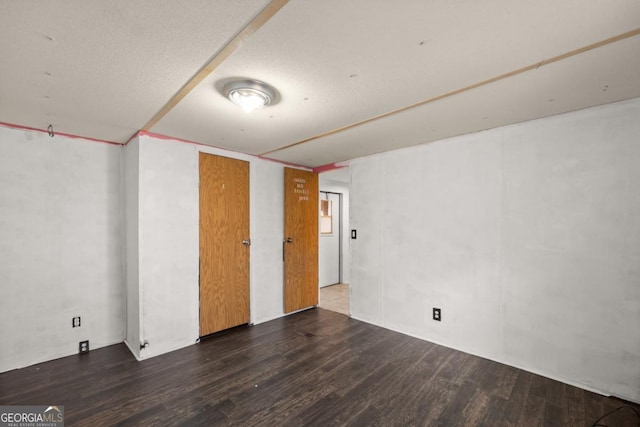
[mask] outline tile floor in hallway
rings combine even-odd
[[[349,316],[349,284],[336,284],[320,288],[319,299],[319,306],[322,308],[344,314]]]

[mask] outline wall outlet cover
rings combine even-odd
[[[72,326],[73,328],[82,326],[81,325],[81,317],[79,316],[72,318]]]
[[[433,311],[433,320],[440,321],[441,321],[441,309],[439,308],[435,308],[434,306]]]
[[[83,341],[79,342],[79,353],[81,354],[90,352],[89,351],[89,341],[87,340],[85,341]]]

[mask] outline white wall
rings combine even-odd
[[[427,144],[413,148],[351,161],[351,228],[358,229],[358,239],[352,242],[351,316],[583,387],[640,402],[640,206],[640,99],[636,99]],[[432,321],[432,307],[442,308],[442,322]]]
[[[140,261],[139,265],[142,333],[141,340],[149,340],[150,346],[140,352],[140,357],[144,358],[163,353],[195,343],[198,336],[198,231],[197,223],[198,201],[198,174],[198,160],[192,145],[176,143],[163,140],[154,140],[140,135],[139,230],[140,234],[139,249]]]
[[[121,342],[125,335],[125,299],[122,275],[122,251],[123,243],[121,191],[121,149],[117,146],[58,136],[50,138],[46,133],[0,128],[0,372],[26,366],[48,360],[77,353],[79,341],[88,339],[92,349]],[[81,328],[71,328],[73,316],[82,316]]]
[[[141,314],[139,276],[139,173],[139,142],[138,137],[134,137],[124,148],[123,159],[123,186],[122,193],[125,210],[124,220],[125,230],[125,237],[124,258],[125,270],[124,275],[126,283],[127,321],[127,330],[125,342],[129,347],[136,358],[140,358],[140,338]]]
[[[283,166],[277,163],[213,148],[143,135],[135,138],[125,147],[61,137],[49,138],[47,134],[0,128],[0,257],[0,277],[3,294],[0,310],[0,371],[21,367],[63,356],[77,353],[79,340],[90,339],[91,349],[125,341],[137,358],[144,359],[195,343],[199,333],[198,259],[199,255],[198,151],[250,161],[251,233],[251,323],[259,323],[283,316],[282,240],[283,236]],[[78,315],[82,317],[81,328],[71,328],[71,318]],[[149,340],[149,347],[139,350],[139,343]]]
[[[143,135],[139,137],[140,155],[139,225],[140,229],[140,283],[142,322],[142,340],[148,340],[150,346],[140,352],[140,358],[146,358],[195,343],[199,335],[198,261],[199,257],[199,176],[198,151],[250,161],[251,269],[251,323],[260,323],[283,315],[283,287],[281,245],[283,233],[283,165],[253,157],[208,147]]]

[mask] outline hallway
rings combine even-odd
[[[319,306],[325,309],[344,314],[348,316],[350,315],[349,308],[349,283],[345,284],[339,284],[321,287],[319,293]]]

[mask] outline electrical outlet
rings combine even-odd
[[[80,316],[77,316],[72,318],[72,326],[73,328],[82,326],[81,325],[81,320]]]
[[[357,237],[357,231],[354,229],[352,229],[351,232],[351,239],[356,239]]]
[[[80,354],[89,352],[89,341],[87,340],[85,341],[83,341],[79,342],[79,352]]]
[[[433,311],[433,320],[437,321],[441,321],[441,309],[439,308],[435,308],[434,306]]]

